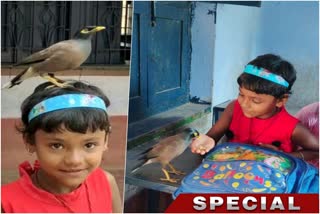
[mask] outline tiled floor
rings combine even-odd
[[[10,182],[17,179],[19,177],[17,168],[20,163],[26,160],[33,161],[36,155],[30,156],[26,150],[22,141],[22,136],[16,131],[15,126],[18,122],[18,119],[1,119],[1,168],[1,182],[2,184]],[[112,173],[115,177],[119,187],[120,193],[123,194],[125,157],[127,128],[127,116],[111,116],[110,119],[112,128],[112,132],[109,139],[109,150],[105,152],[102,163],[102,167]]]

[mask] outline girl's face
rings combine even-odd
[[[240,105],[245,116],[249,118],[257,118],[264,119],[268,118],[272,116],[276,113],[276,110],[284,105],[287,99],[287,98],[278,99],[273,96],[265,94],[258,94],[252,91],[248,90],[243,87],[240,87],[239,90],[238,101]]]
[[[36,152],[41,167],[39,172],[40,182],[46,186],[50,187],[51,192],[60,193],[66,193],[75,189],[85,180],[88,175],[100,165],[103,153],[107,148],[107,137],[105,131],[99,130],[95,132],[88,132],[84,134],[69,131],[64,128],[62,132],[48,133],[38,129],[35,134],[35,144],[31,146],[31,149]]]

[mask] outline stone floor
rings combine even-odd
[[[9,119],[1,119],[1,183],[4,184],[15,180],[19,177],[18,172],[18,165],[22,162],[26,160],[33,162],[36,155],[30,156],[26,150],[22,141],[22,136],[16,131],[15,126],[18,122],[18,119]],[[123,197],[124,181],[125,157],[127,126],[127,116],[111,116],[110,119],[112,128],[112,132],[109,139],[109,150],[105,152],[101,166],[103,168],[111,173],[115,176],[120,192]]]

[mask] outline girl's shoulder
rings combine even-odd
[[[112,194],[112,204],[113,208],[112,208],[114,213],[121,213],[122,211],[122,207],[121,198],[118,186],[115,178],[110,172],[106,171],[104,171],[105,176],[108,180],[111,188]]]
[[[37,203],[33,203],[30,199],[30,195],[33,195],[34,191],[31,187],[31,184],[28,183],[24,177],[20,177],[18,180],[5,184],[4,183],[1,187],[1,203],[2,209],[6,212],[14,212],[14,208],[15,210],[16,206],[12,205],[22,201],[26,202],[27,200],[28,202],[28,206],[33,206]]]
[[[114,180],[115,180],[114,176],[109,172],[105,170],[102,170],[104,174],[107,178],[109,181],[113,179]]]
[[[235,108],[240,108],[240,105],[237,99],[235,99],[231,101],[227,107],[232,108],[232,110]]]
[[[115,175],[113,175],[109,172],[105,170],[100,169],[103,171],[103,172],[105,176],[111,187],[114,187],[112,186],[116,185],[116,180],[114,176]]]
[[[287,111],[286,107],[282,107],[281,111],[279,113],[284,124],[290,123],[291,124],[294,126],[296,126],[297,125],[299,121],[296,117],[292,115]]]
[[[16,180],[9,183],[5,184],[2,185],[1,188],[2,193],[5,193],[5,195],[10,194],[14,191],[15,192],[23,192],[24,187],[28,188],[28,187],[32,186],[32,182],[30,176],[34,171],[34,169],[28,161],[25,161],[19,165],[19,171],[20,177]]]
[[[109,172],[99,167],[88,177],[86,182],[89,184],[92,184],[96,186],[108,186],[108,190],[110,187],[111,189],[113,185],[116,184],[116,180],[114,176]]]
[[[2,195],[6,195],[12,193],[14,189],[15,192],[19,192],[20,191],[16,191],[20,189],[21,178],[18,179],[18,180],[5,184],[1,185],[1,189]]]
[[[103,181],[101,182],[109,181],[107,174],[106,174],[107,172],[103,169],[99,167],[93,171],[87,178],[87,182],[97,182],[97,180],[100,180],[100,182]]]
[[[233,100],[226,106],[225,110],[225,114],[226,114],[230,117],[232,117],[233,113],[234,115],[234,110],[236,114],[237,113],[240,111],[241,111],[240,105],[237,99],[236,99],[234,100]]]
[[[106,178],[107,180],[114,179],[114,176],[109,172],[99,167],[95,170],[94,170],[90,176],[91,177],[99,177],[104,179]]]

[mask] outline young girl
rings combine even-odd
[[[215,125],[210,129],[206,135],[202,135],[194,140],[191,146],[191,152],[203,155],[213,148],[216,142],[225,134],[229,142],[247,143],[266,147],[286,152],[296,157],[306,160],[318,158],[319,146],[317,139],[311,134],[309,130],[299,123],[298,119],[288,114],[285,108],[285,104],[287,101],[293,84],[296,79],[296,73],[294,68],[290,63],[275,55],[267,54],[258,57],[247,64],[242,74],[238,77],[239,91],[238,99],[233,101],[228,105]],[[304,150],[294,151],[294,146],[301,146]]]
[[[20,130],[29,153],[35,153],[38,160],[33,167],[27,162],[22,163],[19,168],[21,178],[16,181],[2,186],[2,212],[39,212],[43,213],[50,212],[102,212],[106,213],[122,211],[119,191],[114,177],[109,173],[99,168],[103,153],[108,147],[108,137],[110,130],[110,126],[107,113],[107,108],[110,104],[108,98],[97,87],[79,82],[71,82],[67,88],[60,88],[48,83],[41,84],[35,90],[23,103],[21,107],[23,124]]]

